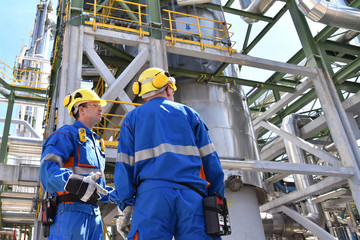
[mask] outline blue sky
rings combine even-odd
[[[4,62],[11,67],[13,67],[17,56],[20,54],[22,44],[23,45],[29,45],[30,39],[30,34],[32,30],[34,24],[37,7],[39,0],[22,0],[10,1],[0,0],[0,9],[2,9],[0,17],[0,59]],[[5,117],[7,108],[5,103],[0,103],[0,117]],[[4,134],[3,133],[3,125],[4,124],[0,123],[0,135]],[[4,67],[1,64],[0,67]]]
[[[19,54],[21,50],[21,43],[29,45],[30,38],[30,34],[32,30],[34,24],[36,11],[39,0],[22,0],[10,1],[0,0],[0,9],[3,9],[0,18],[0,29],[1,33],[0,42],[0,59],[6,63],[11,67],[13,67],[16,58]]]

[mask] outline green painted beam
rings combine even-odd
[[[12,88],[12,86],[10,86],[1,76],[0,78],[0,85],[1,85],[5,88],[9,90],[13,89]]]
[[[119,2],[119,3],[122,7],[123,9],[127,10],[126,12],[128,16],[129,16],[131,20],[138,22],[138,18],[136,16],[132,11],[128,5],[127,4],[123,2]]]
[[[105,4],[107,4],[111,1],[110,0],[106,0],[104,1],[99,4],[97,4],[96,12],[98,12],[104,8],[102,7],[107,5]],[[92,10],[94,10],[93,7]]]
[[[342,85],[339,85],[340,89],[351,93],[358,93],[356,92],[360,91],[360,83],[354,82],[346,81],[344,82],[340,84]]]
[[[24,101],[26,101],[38,103],[42,104],[41,103],[45,104],[46,98],[35,97],[21,96],[15,96],[15,100]]]
[[[170,72],[171,76],[178,77],[184,77],[196,79],[200,78],[203,73],[195,71],[179,69],[177,68],[169,68],[169,74]]]
[[[6,115],[6,119],[4,125],[3,133],[1,142],[0,151],[0,163],[5,164],[6,164],[7,153],[8,151],[8,146],[7,148],[9,134],[11,121],[12,117],[13,107],[14,106],[15,92],[13,91],[11,91],[10,97],[8,100],[7,111]]]
[[[215,71],[214,76],[216,77],[220,76],[220,75],[225,69],[229,64],[227,63],[222,63],[220,67]]]
[[[80,15],[83,11],[83,0],[71,0],[70,3],[70,8],[69,19],[72,19],[70,23],[74,26],[80,26],[82,23],[82,19],[80,18],[73,18]]]
[[[228,0],[226,4],[225,3],[224,7],[230,7],[233,3],[235,0]]]
[[[248,43],[250,38],[251,30],[253,25],[252,24],[248,24],[248,26],[246,34],[244,40],[243,47],[243,51],[248,47]]]
[[[245,54],[249,53],[251,49],[253,49],[256,45],[256,44],[260,42],[260,41],[270,30],[281,18],[286,12],[288,9],[288,5],[285,5],[276,15],[273,19],[273,21],[267,24],[263,29],[254,39],[246,48],[241,51],[240,52],[240,53]]]
[[[114,54],[130,62],[134,59],[134,57],[127,53],[121,50],[110,44],[98,41],[95,41],[95,45],[96,44],[108,50]]]
[[[336,73],[333,77],[335,83],[340,84],[346,81],[346,79],[350,76],[351,76],[358,71],[359,71],[360,67],[360,58],[359,58],[354,61],[341,69],[337,72]]]
[[[266,89],[258,88],[253,93],[248,96],[247,95],[248,100],[248,104],[251,105],[253,103],[267,91]],[[299,50],[291,59],[286,62],[288,63],[297,64],[301,62],[304,58],[304,52],[301,50]],[[278,73],[274,73],[266,82],[265,80],[266,83],[271,82],[275,83],[276,82],[282,79],[286,74],[277,72]]]
[[[223,76],[218,76],[220,77],[215,77],[214,79],[210,79],[210,82],[215,82],[222,83],[231,82],[238,85],[256,87],[261,87],[270,90],[293,93],[295,90],[295,88],[291,87],[278,85],[273,83],[267,83],[249,80],[239,78]]]
[[[35,94],[46,94],[46,90],[31,88],[22,87],[18,86],[13,86],[13,88],[12,89],[16,91],[24,92],[33,94],[37,93]]]
[[[287,6],[289,6],[289,11],[291,15],[293,22],[303,48],[303,50],[310,66],[318,68],[325,70],[326,63],[322,62],[322,55],[320,50],[318,47],[305,18],[304,14],[300,12],[300,11],[296,4],[295,0],[289,0]]]
[[[355,55],[357,56],[360,55],[360,47],[353,45],[343,43],[332,41],[327,40],[321,44],[324,48],[324,49],[340,53],[344,54]]]
[[[240,10],[232,8],[227,7],[223,7],[224,12],[230,13],[232,14],[250,18],[252,19],[259,20],[267,22],[272,22],[273,20],[272,18],[264,16],[260,14],[256,14]],[[200,5],[203,6],[203,7],[219,11],[221,11],[221,6],[217,4],[209,3],[205,3]]]
[[[161,39],[163,38],[162,33],[160,30],[160,29],[162,26],[162,19],[161,14],[160,1],[158,0],[148,0],[148,9],[150,17],[150,25],[152,28],[150,29],[151,35],[153,38],[157,39]],[[155,29],[158,28],[159,28],[159,30]]]
[[[221,76],[216,77],[215,75],[206,73],[203,73],[195,71],[186,70],[174,68],[169,68],[169,71],[172,76],[176,77],[180,77],[180,76],[189,78],[198,79],[201,77],[205,78],[205,81],[211,82],[222,83],[231,82],[238,85],[251,86],[255,87],[257,86],[261,86],[264,88],[268,89],[281,91],[286,92],[294,92],[296,88],[286,86],[282,86],[277,84],[270,83],[266,83],[255,81],[238,78],[233,77]],[[204,77],[204,75],[208,76]]]

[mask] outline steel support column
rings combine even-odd
[[[59,102],[58,111],[57,126],[58,128],[66,124],[72,124],[73,119],[68,113],[66,108],[62,105],[62,101],[67,94],[71,93],[80,87],[81,79],[82,66],[83,46],[83,26],[73,26],[69,24],[66,24],[65,28],[63,48],[63,58],[62,58],[60,75],[59,77],[57,87],[62,90],[58,92],[58,96]]]
[[[346,167],[353,167],[355,171],[355,175],[347,180],[351,188],[353,198],[358,209],[360,209],[360,188],[359,190],[360,182],[360,171],[359,167],[360,161],[360,152],[350,123],[343,107],[339,99],[332,79],[329,73],[319,70],[319,77],[313,80],[313,84],[317,93],[327,121],[327,123],[337,149],[341,158],[342,165]]]
[[[149,54],[147,49],[142,49],[139,53],[134,59],[121,74],[111,85],[105,92],[102,97],[106,99],[114,99],[119,98],[120,101],[129,102],[133,102],[125,92],[124,89],[128,84],[134,77],[142,66],[143,66],[148,59]],[[126,105],[126,104],[122,107],[124,107],[126,112],[128,112],[136,108],[132,105]],[[111,106],[105,106],[104,108],[104,112],[107,112],[110,107]]]
[[[160,0],[148,0],[147,2],[148,6],[150,19],[149,19],[151,28],[152,27],[161,29],[162,24],[161,9],[160,4]],[[162,33],[161,31],[155,29],[151,29],[151,36],[156,39],[161,39],[163,38]]]
[[[15,96],[15,92],[12,90],[9,97],[8,102],[6,117],[5,125],[4,126],[2,138],[1,142],[0,153],[0,163],[6,163],[7,153],[8,136],[9,136],[10,127],[12,116],[13,109],[14,105]]]

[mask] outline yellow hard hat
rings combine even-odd
[[[70,116],[74,117],[73,112],[73,107],[77,105],[74,104],[79,103],[93,101],[99,101],[99,102],[102,107],[106,106],[107,102],[99,97],[93,90],[87,89],[79,89],[73,92],[73,93],[66,96],[63,101],[63,105],[68,108],[68,109]]]
[[[136,81],[133,85],[132,89],[134,94],[139,96],[148,97],[157,93],[157,89],[158,91],[167,85],[169,85],[175,92],[177,89],[175,84],[176,82],[175,78],[171,77],[170,74],[162,69],[158,68],[149,68],[140,74],[138,81]],[[146,94],[149,93],[151,92],[154,94]]]

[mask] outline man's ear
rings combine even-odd
[[[169,85],[168,84],[166,88],[165,88],[167,96],[171,96],[171,89]]]

